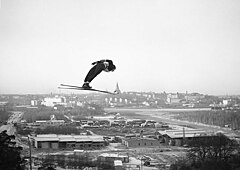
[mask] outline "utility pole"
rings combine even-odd
[[[184,145],[186,140],[185,139],[185,128],[183,126],[183,145]]]
[[[31,149],[31,144],[29,135],[28,136],[29,151],[29,160],[30,166],[30,170],[32,170],[32,162]]]

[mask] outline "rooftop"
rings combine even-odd
[[[144,138],[137,137],[133,137],[135,138],[126,138],[123,140],[130,141],[140,141],[144,140],[147,141],[145,140],[152,141],[156,141],[156,139],[143,137]]]
[[[107,157],[117,158],[120,157],[118,158],[122,157],[126,157],[128,156],[121,155],[114,153],[104,153],[98,156]]]
[[[162,135],[166,135],[172,138],[181,138],[186,137],[186,138],[190,137],[205,136],[207,135],[207,132],[203,130],[197,129],[185,129],[184,131],[182,130],[173,130],[157,131]]]
[[[35,137],[33,137],[35,141],[51,141],[68,142],[103,142],[104,140],[103,141],[103,136],[97,136],[93,135],[95,136],[87,135],[62,135],[51,134],[47,135],[38,135]]]

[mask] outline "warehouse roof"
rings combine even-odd
[[[136,137],[134,138],[126,138],[123,140],[128,141],[144,141],[142,140],[149,141],[156,141],[156,139],[150,138],[144,138]]]
[[[103,136],[98,136],[92,135],[94,136],[88,135],[62,135],[51,134],[47,135],[38,135],[35,137],[33,137],[35,141],[51,141],[68,142],[103,142],[104,140],[103,141]]]
[[[181,138],[186,137],[186,138],[190,137],[205,136],[207,135],[206,131],[198,129],[185,129],[184,131],[182,130],[173,130],[157,131],[162,135],[166,135],[170,137],[171,138]]]
[[[100,155],[98,156],[105,157],[118,158],[120,158],[129,157],[125,155],[121,155],[114,153],[103,153]]]

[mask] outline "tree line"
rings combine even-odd
[[[223,127],[227,125],[233,129],[240,129],[240,112],[239,110],[235,111],[229,111],[222,110],[218,111],[205,111],[181,112],[177,114],[174,115],[174,118],[182,120],[186,120],[188,121],[202,123],[206,124],[219,126]]]
[[[198,170],[233,170],[240,169],[240,153],[239,144],[234,140],[232,140],[225,136],[221,134],[220,134],[216,136],[207,137],[203,138],[195,138],[188,143],[189,148],[187,152],[187,157],[179,160],[174,164],[172,165],[170,169],[173,170],[193,170],[191,169]]]
[[[14,135],[8,135],[6,130],[0,133],[0,169],[3,170],[23,170],[25,166],[23,158],[20,155],[22,148],[23,147],[20,147],[16,146],[16,142],[14,141],[15,137]]]

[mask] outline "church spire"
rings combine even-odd
[[[121,92],[119,88],[118,82],[116,85],[116,88],[114,92],[118,94],[122,93]]]

